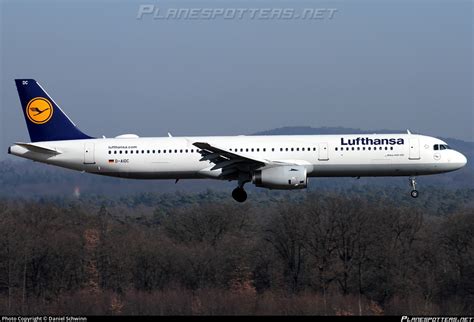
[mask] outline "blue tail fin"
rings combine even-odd
[[[39,84],[33,79],[16,79],[15,81],[20,99],[24,115],[30,136],[31,142],[84,139],[90,139],[91,137],[81,132]]]

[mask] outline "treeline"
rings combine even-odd
[[[315,194],[306,194],[298,200],[280,200],[245,204],[218,201],[193,203],[180,207],[156,207],[149,220],[137,220],[134,207],[93,206],[78,202],[62,205],[48,202],[0,201],[0,313],[5,314],[321,314],[335,315],[385,314],[437,315],[441,314],[472,315],[474,311],[474,207],[464,203],[447,211],[441,216],[435,210],[396,203],[389,198],[377,195],[360,197],[327,192]]]
[[[451,214],[456,210],[463,207],[474,207],[474,188],[449,189],[432,186],[424,186],[416,200],[410,197],[409,190],[406,185],[402,187],[381,187],[366,185],[349,185],[339,188],[322,186],[316,187],[312,190],[299,190],[287,191],[269,190],[247,186],[249,197],[246,203],[254,207],[270,207],[276,203],[282,202],[299,203],[318,195],[341,195],[353,198],[361,198],[371,202],[377,202],[381,199],[386,199],[399,206],[410,207],[416,207],[426,213],[436,216],[443,216]],[[136,220],[148,225],[154,223],[154,213],[158,211],[167,212],[177,208],[186,207],[198,207],[210,203],[234,202],[231,196],[231,192],[234,187],[232,186],[227,189],[215,190],[208,189],[197,193],[188,193],[180,191],[172,193],[141,192],[129,193],[125,195],[106,196],[98,194],[82,194],[80,198],[59,196],[13,199],[25,202],[33,200],[43,203],[52,203],[65,207],[72,204],[97,212],[97,207],[105,206],[116,218],[120,217],[124,220]]]

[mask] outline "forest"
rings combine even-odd
[[[235,314],[284,315],[314,314],[321,315],[472,315],[474,299],[474,189],[447,190],[440,188],[426,188],[419,200],[413,200],[400,188],[375,188],[320,189],[299,193],[252,192],[248,204],[235,204],[226,193],[210,190],[198,193],[141,193],[113,198],[94,196],[75,198],[0,198],[0,310],[1,314],[146,315],[231,315]]]

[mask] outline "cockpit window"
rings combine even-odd
[[[443,150],[450,149],[452,148],[445,144],[436,144],[433,146],[434,150]]]

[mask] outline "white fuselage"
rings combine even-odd
[[[9,150],[11,154],[37,161],[72,169],[97,174],[127,178],[148,179],[164,179],[221,178],[222,169],[212,170],[214,164],[208,160],[201,160],[202,156],[193,142],[206,142],[225,150],[251,159],[268,160],[301,165],[306,168],[308,177],[348,177],[371,176],[411,176],[432,174],[452,171],[463,167],[467,161],[461,153],[451,149],[435,150],[434,145],[447,145],[442,141],[432,137],[410,134],[361,134],[359,135],[305,135],[283,136],[241,136],[140,138],[126,135],[121,138],[112,138],[60,141],[34,142],[39,146],[58,151],[58,154],[46,154],[17,145],[11,146]]]

